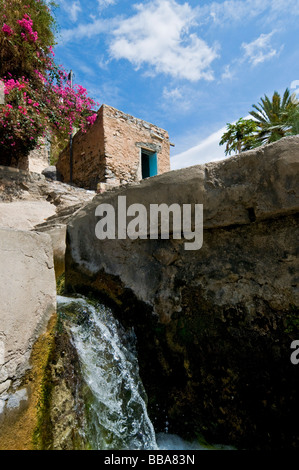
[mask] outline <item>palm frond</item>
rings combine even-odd
[[[291,101],[291,97],[289,89],[287,88],[284,93],[281,106],[283,109],[287,107],[289,105]]]

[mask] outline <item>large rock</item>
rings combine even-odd
[[[140,371],[149,396],[149,409],[157,429],[163,430],[167,420],[170,432],[202,433],[210,440],[250,448],[298,448],[295,417],[298,412],[296,371],[290,359],[292,341],[299,338],[298,323],[298,201],[299,137],[293,137],[222,161],[171,172],[143,181],[140,185],[130,186],[98,196],[70,220],[67,231],[66,286],[69,292],[79,292],[108,297],[118,306],[117,313],[124,324],[134,326],[138,339]],[[204,232],[202,249],[195,251],[185,251],[184,240],[129,240],[97,240],[94,227],[100,219],[94,215],[98,205],[108,203],[117,208],[118,196],[126,196],[128,206],[134,203],[144,204],[148,209],[150,204],[204,204]]]
[[[46,233],[51,237],[53,249],[54,261],[55,272],[57,280],[65,271],[65,261],[66,239],[66,228],[68,220],[80,209],[82,208],[82,204],[76,204],[59,211],[58,214],[54,215],[50,217],[44,222],[35,226],[34,231]]]
[[[48,235],[4,229],[0,229],[0,295],[1,299],[0,330],[0,421],[5,423],[11,412],[18,410],[22,407],[28,407],[34,383],[23,384],[24,378],[31,367],[31,357],[34,346],[42,335],[46,332],[50,319],[56,311],[56,288],[51,239]],[[7,432],[0,436],[1,448],[8,436]],[[15,440],[15,446],[19,444],[16,433]],[[10,432],[16,432],[12,425]]]
[[[57,211],[63,210],[71,206],[81,203],[82,205],[90,201],[94,197],[95,192],[76,187],[56,181],[48,179],[42,174],[21,170],[15,168],[0,166],[0,202],[33,201],[45,201],[52,205],[53,209]],[[41,218],[39,223],[43,223],[43,218]]]
[[[1,385],[12,377],[16,380],[20,379],[29,366],[29,359],[32,346],[39,336],[46,328],[51,315],[56,311],[56,288],[51,241],[49,235],[1,229],[0,234],[0,250],[1,254],[0,277],[1,301],[2,305],[1,318],[1,329],[0,333],[3,339],[4,353],[0,378]]]
[[[297,213],[299,208],[298,188],[299,184],[298,168],[299,146],[299,136],[282,140],[274,144],[260,148],[220,162],[197,166],[171,172],[143,181],[137,185],[131,185],[119,190],[114,190],[95,197],[92,202],[76,214],[69,224],[69,266],[68,273],[69,279],[78,264],[78,271],[93,275],[102,271],[118,277],[127,288],[131,288],[140,300],[151,303],[158,313],[157,293],[160,289],[160,277],[154,274],[154,268],[160,270],[160,264],[172,265],[172,257],[178,262],[185,262],[175,254],[181,245],[178,241],[171,240],[171,256],[166,262],[161,261],[162,252],[169,252],[168,241],[142,240],[97,240],[95,233],[95,228],[99,218],[95,216],[96,208],[101,204],[112,204],[117,214],[118,196],[125,196],[127,207],[136,203],[142,203],[150,214],[149,205],[166,203],[169,207],[172,204],[203,204],[204,212],[203,229],[208,230],[222,228],[224,232],[214,232],[220,235],[237,227],[247,227],[244,231],[257,227],[257,223]],[[203,250],[190,254],[193,259],[203,258]],[[286,285],[287,290],[293,301],[292,288],[288,278]],[[140,263],[139,254],[141,249],[141,256],[146,256],[146,263]],[[236,252],[238,245],[232,242],[232,249]],[[208,249],[206,235],[203,249]],[[181,256],[188,259],[188,253],[184,251]],[[242,240],[241,250],[247,249]],[[289,262],[295,261],[290,254]],[[271,284],[275,283],[271,273]],[[285,302],[290,298],[285,295]],[[164,315],[169,314],[164,308]],[[273,284],[275,298],[276,289]],[[267,277],[267,272],[262,274]],[[169,315],[173,311],[172,306]]]
[[[8,228],[25,231],[33,230],[36,225],[44,221],[48,218],[56,214],[56,208],[50,203],[46,201],[15,201],[7,203],[0,203],[0,227],[4,228]]]
[[[56,166],[48,166],[41,172],[45,177],[51,180],[57,181],[55,180],[59,179],[57,177],[57,171]]]
[[[64,272],[65,245],[66,223],[70,215],[83,206],[93,198],[96,193],[55,181],[47,180],[44,175],[8,167],[0,166],[0,228],[7,228],[25,231],[35,231],[48,232],[51,238],[54,252],[55,271],[57,278]]]

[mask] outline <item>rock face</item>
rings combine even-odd
[[[47,202],[53,206],[56,210],[63,210],[73,205],[81,203],[82,205],[90,200],[94,197],[95,193],[90,191],[79,188],[48,179],[44,175],[32,172],[25,171],[15,168],[0,166],[0,203],[9,203],[19,201],[42,201]]]
[[[298,413],[297,388],[297,370],[290,360],[292,340],[299,339],[298,322],[298,197],[299,137],[292,137],[223,161],[166,173],[134,185],[98,196],[70,220],[67,231],[66,284],[68,292],[79,292],[108,297],[112,300],[124,325],[133,325],[137,334],[141,375],[149,397],[150,411],[157,430],[163,430],[167,420],[170,431],[188,435],[200,433],[213,442],[227,443],[246,448],[299,448],[295,419]],[[105,202],[117,208],[119,196],[126,196],[127,207],[134,203],[143,204],[149,210],[150,204],[204,204],[203,247],[196,251],[185,250],[185,239],[144,239],[98,240],[95,235],[95,228],[99,218],[95,216],[96,207]]]
[[[8,203],[0,203],[0,226],[18,230],[28,231],[33,230],[35,226],[50,217],[56,214],[56,208],[50,203],[45,200],[43,201],[15,201]]]
[[[34,231],[47,232],[51,237],[54,253],[54,261],[56,276],[59,277],[64,271],[66,223],[70,215],[83,206],[94,197],[95,193],[61,183],[47,178],[43,175],[13,168],[0,166],[0,227],[28,231]]]
[[[45,334],[50,320],[56,311],[56,288],[51,239],[48,235],[4,229],[0,229],[0,251],[1,255],[0,278],[1,312],[0,335],[0,417],[1,427],[0,436],[1,448],[4,448],[12,435],[15,446],[21,445],[22,438],[13,424],[16,418],[15,414],[20,413],[29,408],[29,404],[34,394],[30,383],[24,383],[24,379],[31,366],[33,348],[41,336]],[[31,426],[25,421],[22,426]],[[9,421],[9,432],[6,426]]]

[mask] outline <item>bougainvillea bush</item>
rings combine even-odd
[[[58,148],[64,145],[75,128],[85,130],[95,122],[97,115],[93,109],[96,104],[87,94],[86,89],[79,85],[72,86],[67,74],[62,67],[55,64],[53,48],[55,44],[55,22],[51,13],[51,5],[43,0],[0,0],[0,78],[4,84],[5,104],[0,106],[0,164],[9,164],[25,156],[36,147],[41,138],[46,136],[55,142]]]

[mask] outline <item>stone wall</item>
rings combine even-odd
[[[80,131],[73,137],[73,182],[79,187],[90,189],[96,189],[98,181],[103,180],[104,176],[105,161],[104,146],[103,107],[99,110],[96,123],[88,129],[88,133],[84,133]],[[66,183],[70,183],[70,146],[68,145],[60,156],[56,166],[62,181]]]
[[[141,177],[141,147],[158,153],[158,173],[160,174],[170,170],[170,144],[167,132],[154,125],[121,112],[104,104],[99,110],[97,121],[86,133],[78,132],[73,139],[73,182],[78,186],[93,189],[97,188],[98,183],[103,183],[111,185],[116,185],[139,181]],[[70,150],[68,146],[62,153],[57,164],[57,168],[64,182],[70,182]]]
[[[157,152],[158,158],[158,175],[170,170],[170,147],[168,133],[154,125],[128,115],[121,112],[113,108],[105,106],[104,120],[106,167],[106,182],[114,184],[114,182],[123,184],[129,182],[139,181],[141,178],[141,168],[140,153],[142,148]]]
[[[278,142],[222,161],[171,172],[98,196],[71,219],[68,226],[66,264],[66,287],[69,292],[92,293],[100,298],[109,298],[122,323],[133,328],[137,335],[140,371],[149,399],[149,412],[157,431],[163,431],[167,420],[169,431],[191,438],[200,433],[211,443],[224,443],[243,448],[271,450],[299,448],[296,418],[299,412],[297,370],[290,360],[292,340],[299,340],[298,315],[299,309],[298,286],[299,137],[288,137]],[[95,237],[96,207],[103,202],[118,207],[118,196],[127,196],[127,206],[135,203],[144,204],[148,210],[150,204],[204,204],[203,247],[196,251],[185,251],[184,240],[173,239],[99,240]]]

